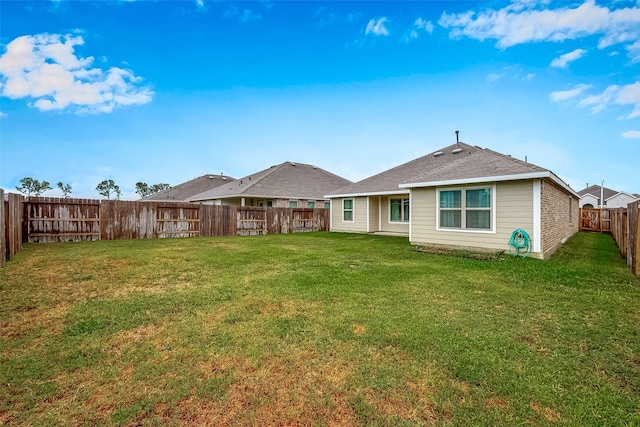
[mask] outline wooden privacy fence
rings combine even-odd
[[[5,260],[11,258],[20,251],[23,242],[50,242],[96,240],[113,240],[206,236],[240,236],[325,231],[329,229],[329,210],[325,208],[276,208],[200,205],[188,203],[146,202],[38,197],[26,197],[9,193],[0,218],[5,226],[1,241],[2,267]]]
[[[628,205],[627,208],[611,209],[611,232],[623,258],[626,258],[627,264],[634,275],[640,275],[640,200]]]
[[[629,204],[626,208],[587,209],[583,208],[580,211],[580,231],[594,231],[611,233],[620,251],[622,257],[626,259],[628,265],[634,275],[640,275],[640,219],[639,217],[640,201]]]

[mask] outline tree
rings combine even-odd
[[[69,184],[63,184],[61,181],[57,183],[58,188],[63,192],[63,197],[68,198],[72,191],[71,185]]]
[[[112,193],[116,195],[119,200],[121,193],[119,186],[115,184],[113,180],[105,180],[97,185],[96,189],[99,194],[109,199]]]
[[[135,184],[136,189],[136,193],[143,197],[143,198],[159,192],[166,189],[170,188],[170,185],[165,183],[154,184],[150,186],[143,182],[139,182]]]
[[[29,196],[33,195],[35,196],[39,196],[46,191],[52,189],[48,181],[39,181],[30,177],[25,177],[20,180],[22,187],[16,186],[16,189],[20,192]]]
[[[160,184],[155,184],[150,186],[149,188],[151,192],[151,194],[154,194],[167,189],[170,188],[170,185],[166,183],[158,183]]]
[[[150,191],[149,185],[143,182],[137,182],[135,185],[136,190],[134,191],[138,194],[139,194],[141,198],[143,198],[151,194]]]

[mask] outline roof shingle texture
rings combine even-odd
[[[405,181],[404,183],[418,183],[478,179],[505,176],[520,175],[541,172],[548,172],[548,170],[527,162],[487,149],[483,149],[472,152],[464,153],[459,153],[448,163]]]
[[[484,149],[459,142],[355,183],[335,190],[328,195],[372,194],[402,190],[398,185],[414,183],[446,181],[523,174],[548,171],[537,166],[488,149]]]
[[[324,195],[336,188],[352,183],[350,181],[318,167],[308,164],[289,162],[285,162],[264,170],[191,197],[189,201],[211,200],[228,198],[243,197],[290,198],[298,198],[314,200],[324,199]]]
[[[220,175],[207,174],[174,186],[144,198],[141,200],[148,201],[185,201],[192,196],[217,187],[226,183],[234,180],[234,178],[228,176]]]

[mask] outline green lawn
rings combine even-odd
[[[347,234],[315,233],[253,237],[166,239],[29,245],[0,272],[0,425],[368,425],[640,425],[640,280],[631,275],[609,235],[579,233],[548,261],[505,257],[483,260],[417,252],[404,238]]]

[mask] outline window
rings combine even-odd
[[[289,207],[292,208],[297,208],[298,206],[298,202],[296,201],[289,201]]]
[[[448,190],[443,190],[439,191],[439,227],[468,230],[491,230],[492,226],[492,213],[491,188],[468,188],[470,189]]]
[[[310,208],[315,208],[315,202],[313,201],[308,201],[307,203],[307,207]]]
[[[324,202],[324,208],[329,209],[331,206],[330,202]]]
[[[353,221],[353,199],[343,199],[343,221]]]
[[[272,200],[268,200],[267,203],[267,207],[273,207],[273,202]]]
[[[409,222],[409,198],[391,198],[390,201],[390,213],[389,218],[390,222]]]

